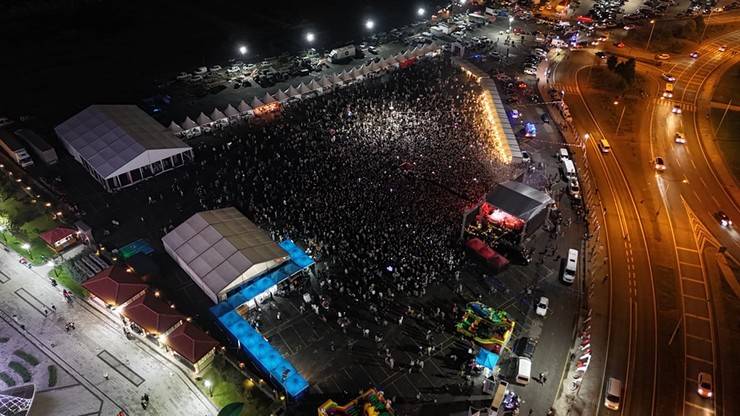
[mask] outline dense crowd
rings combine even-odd
[[[415,66],[286,107],[277,119],[263,125],[244,125],[221,132],[218,140],[195,148],[196,162],[171,184],[171,194],[150,198],[150,204],[169,209],[178,205],[185,217],[194,212],[233,205],[273,234],[275,240],[290,238],[304,243],[314,257],[327,266],[329,275],[347,275],[340,279],[326,279],[332,289],[359,300],[382,291],[388,299],[399,293],[422,295],[429,284],[452,271],[463,253],[458,240],[464,208],[479,200],[496,181],[510,176],[509,168],[499,161],[480,124],[484,122],[477,85],[445,58],[420,61]]]

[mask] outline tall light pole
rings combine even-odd
[[[6,227],[5,225],[0,225],[0,235],[2,235],[3,239],[3,243],[6,244],[7,244],[7,240],[5,235]]]
[[[204,382],[204,384],[209,393],[209,396],[212,397],[213,395],[213,386],[211,381],[207,379]]]
[[[713,10],[710,10],[710,12],[707,18],[707,20],[708,21],[704,22],[704,28],[701,35],[699,43],[702,43],[705,35],[709,20],[711,17],[713,13]]]
[[[615,137],[617,136],[619,131],[624,114],[626,109],[626,105],[623,105],[623,108],[620,116],[618,122],[615,133]],[[615,99],[614,104],[616,107],[619,103],[619,101]]]
[[[426,14],[426,10],[423,7],[419,7],[417,10],[417,16],[422,17]]]
[[[315,34],[312,32],[307,32],[305,36],[306,41],[309,43],[313,43],[315,40]]]
[[[240,45],[238,49],[239,52],[242,57],[243,57],[247,54],[248,50],[246,46],[242,45]]]
[[[514,21],[514,16],[509,16],[509,32],[513,31],[512,30],[512,25]]]
[[[23,243],[21,246],[21,248],[27,251],[31,260],[33,260],[33,255],[31,249],[31,245],[28,243]]]
[[[649,51],[649,47],[653,33],[655,26],[656,21],[654,20],[650,20],[651,28],[651,29],[648,40],[647,39],[646,50]]]

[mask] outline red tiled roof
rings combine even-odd
[[[167,345],[190,362],[195,364],[214,348],[218,346],[218,342],[196,326],[189,322],[185,322],[168,335],[166,339]]]
[[[94,295],[102,300],[107,304],[117,306],[129,300],[135,295],[148,287],[136,273],[126,271],[126,268],[119,266],[111,266],[102,271],[86,281],[81,285]]]
[[[160,334],[165,332],[180,321],[185,319],[185,317],[160,299],[156,298],[152,292],[147,292],[145,295],[138,298],[130,304],[126,306],[122,313],[126,317],[148,332],[156,334]]]
[[[56,242],[61,240],[69,236],[69,235],[76,234],[76,230],[70,228],[64,227],[57,227],[50,230],[45,231],[39,235],[42,240],[48,244],[52,245]]]

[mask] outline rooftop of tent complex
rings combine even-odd
[[[289,254],[290,259],[282,264],[277,268],[251,281],[233,293],[225,300],[212,307],[211,312],[217,319],[220,325],[225,328],[234,341],[238,341],[242,349],[260,369],[268,373],[273,381],[281,386],[290,397],[298,397],[308,389],[308,383],[286,359],[255,329],[244,318],[236,309],[261,295],[290,277],[314,264],[313,260],[291,240],[285,240],[278,245]]]

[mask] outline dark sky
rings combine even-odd
[[[308,29],[317,33],[317,47],[331,47],[363,36],[363,21],[372,15],[380,31],[413,21],[416,8],[422,5],[431,10],[438,1],[370,0],[275,1],[195,0],[100,0],[32,0],[17,3],[0,14],[0,39],[12,40],[3,53],[13,64],[1,66],[5,94],[0,94],[0,114],[42,114],[52,118],[64,117],[93,102],[134,102],[151,94],[154,79],[165,79],[182,70],[188,71],[199,65],[221,63],[233,56],[237,43],[246,42],[251,54],[269,56],[303,47],[303,35]],[[57,105],[53,111],[48,111],[48,105]]]

